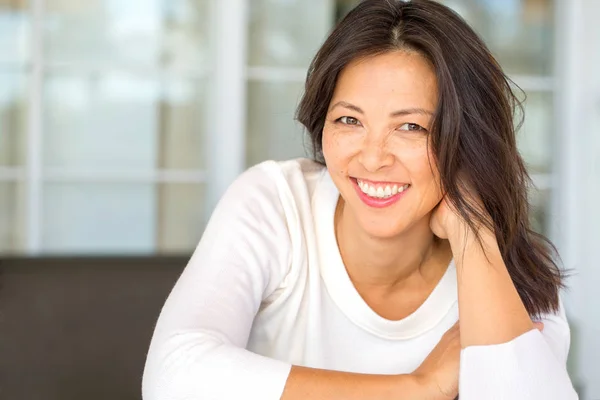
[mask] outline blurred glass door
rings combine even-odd
[[[144,253],[191,252],[200,237],[212,206],[209,196],[219,196],[206,183],[219,174],[219,166],[208,161],[212,143],[223,141],[218,149],[228,149],[226,141],[237,137],[244,146],[235,165],[248,167],[267,159],[284,159],[310,155],[310,144],[294,116],[310,60],[338,19],[347,13],[358,0],[0,0],[0,200],[0,251],[24,254],[47,253]],[[555,149],[554,98],[554,41],[556,34],[553,0],[447,0],[443,1],[464,16],[484,38],[514,81],[526,91],[526,120],[518,140],[539,190],[533,192],[535,228],[546,233],[549,229]],[[245,86],[214,108],[215,103],[228,79],[214,81],[216,48],[232,61],[237,53],[245,54],[238,69]],[[229,48],[215,28],[215,15],[231,16],[236,3],[245,5],[239,47]],[[244,122],[233,132],[214,131],[211,122],[217,117],[226,122],[229,114],[228,104],[240,104]]]

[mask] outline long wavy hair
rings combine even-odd
[[[328,108],[340,73],[351,61],[392,51],[415,51],[428,59],[434,66],[437,79],[439,97],[431,131],[430,143],[440,175],[442,189],[452,204],[475,232],[479,226],[486,226],[495,233],[506,266],[523,303],[531,316],[554,311],[559,308],[559,291],[566,275],[557,265],[558,256],[555,248],[549,240],[533,231],[530,225],[530,208],[527,195],[531,180],[517,148],[515,133],[522,123],[515,124],[515,117],[523,114],[523,107],[511,87],[511,83],[485,44],[461,17],[447,7],[431,0],[415,0],[408,2],[393,0],[364,0],[341,20],[319,50],[309,68],[304,93],[297,111],[297,118],[310,135],[315,159],[324,164],[322,149],[322,133]],[[464,181],[478,194],[485,208],[481,211],[464,194]]]

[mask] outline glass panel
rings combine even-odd
[[[533,92],[528,94],[525,103],[525,120],[521,129],[517,134],[517,139],[519,148],[529,168],[530,173],[550,173],[552,170],[552,157],[554,149],[555,125],[555,121],[553,117],[553,95],[550,93]]]
[[[550,226],[553,222],[550,217],[550,211],[551,191],[534,188],[532,188],[529,193],[529,197],[531,204],[531,215],[530,213],[532,227],[535,231],[547,236],[550,235]]]
[[[201,184],[67,183],[47,183],[44,188],[43,221],[43,250],[48,253],[119,253],[123,254],[140,253],[191,252],[196,245],[204,228],[203,206],[204,190]]]
[[[0,72],[0,166],[11,166],[22,165],[24,162],[26,130],[27,128],[27,97],[26,80],[21,73],[14,73]]]
[[[462,15],[477,32],[481,35],[506,71],[511,74],[538,75],[551,75],[552,71],[554,52],[554,0],[443,0],[442,2],[449,6]]]
[[[205,169],[206,132],[208,120],[207,110],[208,104],[208,92],[205,80],[196,80],[174,79],[165,83],[163,97],[159,111],[160,131],[159,135],[160,139],[158,149],[159,153],[157,163],[160,168],[173,169]]]
[[[28,6],[28,1],[24,0],[0,0],[0,64],[24,64],[27,58],[29,50],[29,42],[28,44],[30,26],[30,22]]]
[[[175,65],[179,67],[191,68],[200,67],[210,67],[211,61],[210,20],[212,0],[162,0],[164,11],[164,38],[162,43],[163,61],[166,65]]]
[[[63,76],[55,75],[48,79],[45,89],[46,113],[45,120],[46,138],[44,142],[44,161],[47,166],[96,169],[119,168],[148,170],[158,167],[183,168],[197,168],[203,165],[202,147],[204,86],[202,82],[178,79],[162,82],[151,79],[145,79],[129,74],[115,72],[98,75]]]
[[[268,159],[276,159],[280,160],[303,156],[310,154],[305,148],[305,143],[308,150],[312,148],[299,123],[294,121],[295,109],[303,90],[303,83],[263,82],[250,82],[248,89],[248,122],[247,145],[247,161],[249,166]]]
[[[0,182],[0,252],[6,254],[13,254],[22,252],[25,241],[25,194],[23,185],[11,182]]]
[[[159,253],[187,253],[193,251],[199,241],[205,226],[204,212],[204,185],[198,184],[162,184],[158,190],[158,206],[157,245]]]
[[[137,65],[176,64],[191,68],[202,66],[208,58],[209,8],[210,2],[206,0],[77,0],[46,0],[45,43],[50,61],[62,63],[107,64],[128,64]]]
[[[45,88],[45,121],[44,161],[47,166],[97,168],[102,167],[123,168],[152,169],[155,164],[159,124],[158,118],[160,85],[157,81],[138,78],[127,74],[112,73],[101,76],[53,76],[48,79]]]
[[[253,0],[250,4],[249,41],[249,65],[271,66],[304,67],[308,66],[318,48],[331,28],[335,17],[335,11],[334,2],[330,0]]]
[[[44,252],[53,253],[149,253],[154,251],[156,220],[156,194],[154,184],[134,184],[48,183],[44,188],[42,244]]]

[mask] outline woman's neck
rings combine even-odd
[[[451,258],[451,251],[447,241],[437,239],[431,231],[427,217],[420,221],[401,235],[391,238],[376,238],[369,235],[360,228],[348,210],[344,208],[343,200],[340,200],[336,209],[335,226],[337,240],[341,255],[348,273],[355,286],[377,288],[387,291],[393,291],[414,285],[435,285],[444,273]]]

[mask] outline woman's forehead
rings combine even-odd
[[[338,78],[332,102],[342,100],[350,102],[371,103],[376,103],[380,105],[387,103],[395,107],[412,107],[435,108],[437,100],[437,83],[435,71],[426,58],[415,52],[396,51],[361,59],[349,63],[342,71]]]

